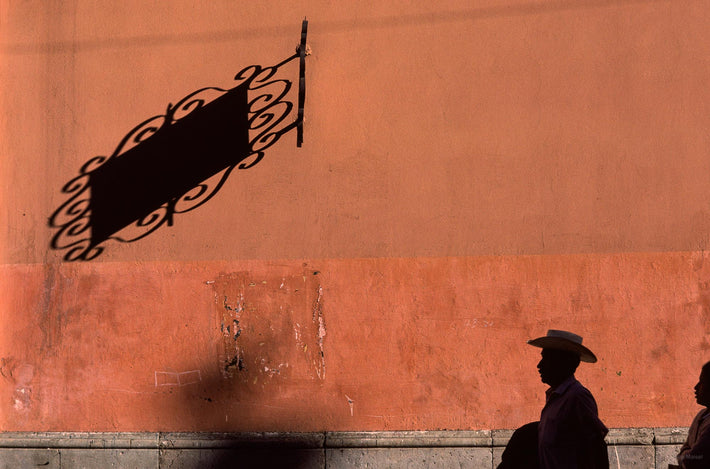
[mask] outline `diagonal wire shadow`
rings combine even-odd
[[[550,0],[542,2],[536,1],[518,2],[453,10],[440,10],[428,13],[405,14],[348,20],[335,20],[319,22],[319,31],[322,35],[356,31],[367,31],[405,27],[416,27],[458,23],[490,19],[507,18],[606,8],[615,8],[629,6],[659,4],[673,5],[672,0]],[[256,37],[280,37],[292,34],[290,26],[278,25],[274,26],[258,26],[229,30],[188,33],[176,35],[170,34],[159,35],[155,34],[129,37],[118,37],[91,39],[79,41],[61,41],[38,43],[12,43],[0,44],[0,52],[9,55],[59,53],[142,47],[157,47],[167,45],[186,45],[231,42]]]

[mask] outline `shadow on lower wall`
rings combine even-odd
[[[300,439],[292,434],[287,437],[255,435],[253,439],[247,440],[240,436],[240,440],[230,439],[218,441],[214,439],[216,435],[210,435],[210,440],[200,441],[198,435],[188,443],[193,444],[200,442],[208,446],[215,445],[220,447],[186,448],[160,448],[159,467],[169,467],[185,469],[201,469],[205,468],[214,469],[243,468],[270,468],[319,469],[325,467],[325,455],[321,440],[316,442],[313,436],[305,435]]]
[[[328,401],[324,390],[326,369],[324,346],[326,323],[320,271],[305,264],[267,275],[247,272],[221,273],[207,282],[214,298],[212,327],[209,338],[214,355],[193,357],[188,354],[181,355],[181,362],[171,365],[188,371],[177,373],[166,371],[155,371],[155,389],[162,412],[180,412],[168,425],[171,429],[187,429],[189,433],[166,433],[160,435],[160,467],[176,467],[185,469],[247,467],[325,468],[325,433],[299,433],[302,429],[322,428],[337,424],[338,416],[324,410],[323,403]],[[267,432],[247,432],[256,428]]]
[[[253,384],[253,375],[248,372],[252,362],[246,357],[247,364],[242,371],[234,370],[234,375],[226,375],[220,371],[214,370],[200,381],[187,386],[174,388],[165,395],[182,409],[182,420],[185,428],[197,428],[205,431],[161,433],[159,437],[158,467],[167,467],[185,469],[270,468],[321,469],[326,466],[325,455],[325,433],[249,432],[231,432],[244,427],[240,422],[257,420],[261,409],[269,406],[252,406],[248,403],[259,401],[259,393],[276,391],[268,388],[259,392]],[[296,412],[280,408],[281,420],[272,413],[265,417],[261,426],[287,428],[298,419]],[[231,409],[228,422],[222,417],[222,423],[217,424],[226,409]],[[209,431],[217,426],[218,432]]]

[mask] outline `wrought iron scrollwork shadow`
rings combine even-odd
[[[49,218],[50,227],[57,230],[51,241],[51,248],[66,251],[63,257],[65,261],[92,260],[103,252],[107,240],[131,242],[144,238],[165,224],[172,225],[175,214],[188,212],[205,204],[220,190],[234,169],[248,169],[262,161],[266,150],[277,142],[282,136],[303,123],[301,114],[292,122],[287,122],[294,105],[285,99],[292,87],[291,81],[275,77],[281,66],[298,57],[298,53],[274,66],[266,67],[254,65],[245,68],[235,75],[236,84],[231,88],[207,87],[196,90],[174,104],[168,104],[165,114],[154,116],[138,124],[123,138],[110,156],[95,156],[82,166],[78,174],[61,188],[67,199]]]

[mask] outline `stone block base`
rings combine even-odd
[[[80,433],[62,432],[48,433],[12,432],[0,434],[0,469],[39,467],[50,469],[137,468],[207,469],[246,468],[290,468],[301,469],[381,467],[411,469],[460,467],[478,469],[495,469],[512,430],[494,430],[490,431],[440,431],[281,433]],[[629,428],[611,430],[608,436],[610,467],[619,468],[667,469],[667,464],[675,462],[675,457],[687,433],[687,428]]]

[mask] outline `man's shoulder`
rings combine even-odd
[[[575,379],[570,385],[567,392],[573,396],[580,399],[595,401],[593,396],[591,392],[583,385]]]
[[[577,381],[570,388],[571,393],[569,400],[576,416],[583,421],[593,429],[594,433],[602,438],[608,433],[608,429],[599,418],[597,404],[592,394],[587,388]]]
[[[710,409],[704,408],[697,413],[692,422],[691,426],[696,426],[703,431],[707,431],[710,426]]]

